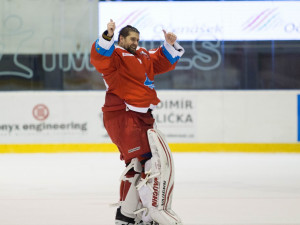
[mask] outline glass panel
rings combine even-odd
[[[69,10],[68,1],[55,1],[47,3],[52,11],[42,12],[45,17],[40,17],[39,9],[43,3],[32,4],[23,9],[27,4],[23,3],[22,7],[17,7],[15,1],[2,1],[0,11],[3,15],[0,24],[0,91],[35,90],[106,90],[101,76],[89,62],[89,50],[98,33],[96,21],[98,17],[98,1],[90,1],[89,5],[83,3]],[[183,89],[214,90],[237,89],[245,90],[260,89],[300,89],[300,43],[298,34],[300,30],[299,25],[291,22],[285,25],[285,31],[291,33],[295,36],[294,40],[227,41],[181,41],[180,44],[185,48],[186,52],[180,60],[175,70],[155,77],[156,89]],[[150,49],[162,45],[162,41],[141,41],[139,45]],[[73,10],[82,11],[83,5],[85,10],[81,18],[76,18],[76,25],[71,29],[74,22],[74,15]],[[33,10],[35,16],[30,17],[29,9]],[[53,19],[46,26],[46,21]],[[276,11],[269,11],[270,15]],[[52,12],[54,8],[60,9]],[[49,31],[50,26],[54,29]],[[71,38],[72,34],[77,37]]]

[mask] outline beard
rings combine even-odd
[[[129,46],[126,48],[125,49],[132,54],[135,54],[136,52],[136,47],[132,46]]]

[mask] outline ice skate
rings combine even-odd
[[[139,221],[136,219],[131,218],[127,217],[121,213],[120,207],[119,209],[118,207],[117,211],[115,223],[115,225],[159,225],[159,224],[153,221],[151,222],[145,223],[147,222]]]

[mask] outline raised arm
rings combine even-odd
[[[163,31],[165,38],[164,44],[160,47],[156,49],[152,50],[149,51],[151,59],[153,60],[153,64],[154,70],[155,75],[167,72],[174,69],[177,63],[180,58],[184,53],[184,51],[183,47],[179,45],[176,41],[177,37],[174,33],[163,30]]]
[[[107,29],[93,44],[91,50],[91,55],[90,59],[91,63],[99,72],[104,74],[108,74],[114,71],[118,68],[118,61],[117,57],[114,57],[113,53],[115,48],[114,43],[114,37],[113,39],[115,28],[116,28],[115,23],[111,18],[110,21],[107,25]]]

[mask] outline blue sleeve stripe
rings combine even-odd
[[[115,48],[114,43],[108,50],[103,48],[99,45],[99,40],[97,40],[95,44],[96,51],[100,54],[104,56],[110,57],[112,54]]]
[[[167,50],[163,44],[162,49],[162,50],[167,59],[169,60],[172,65],[178,61],[180,57],[178,56],[177,55],[174,59],[172,56]]]

